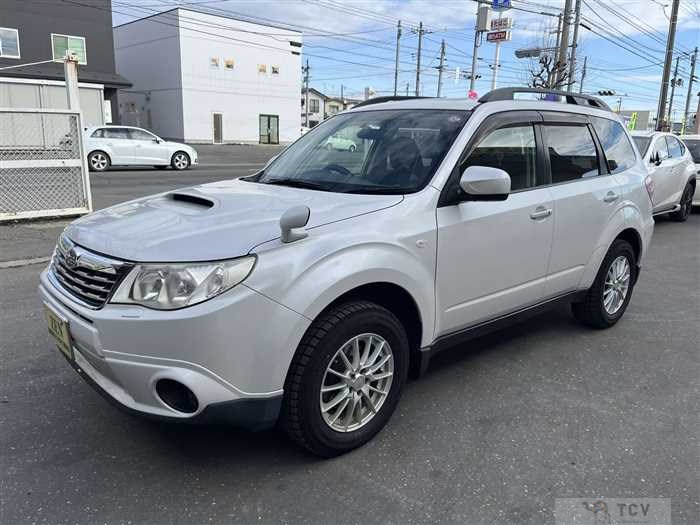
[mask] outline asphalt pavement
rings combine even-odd
[[[75,374],[49,340],[36,290],[40,263],[0,270],[0,524],[134,523],[139,524],[268,523],[434,523],[540,525],[554,523],[555,498],[670,498],[674,525],[700,524],[698,441],[700,434],[700,213],[684,224],[658,219],[650,252],[625,317],[610,330],[598,331],[581,327],[565,307],[438,355],[424,379],[409,382],[396,412],[386,428],[365,447],[333,460],[319,460],[293,445],[279,432],[250,433],[225,427],[196,427],[157,423],[126,415],[108,404]],[[203,168],[183,173],[143,171],[115,172],[93,177],[97,206],[142,194],[243,173],[249,167]],[[0,247],[20,253],[5,226],[0,226]],[[44,246],[55,231],[46,226],[39,232],[48,238],[31,246]]]

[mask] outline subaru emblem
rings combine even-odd
[[[78,256],[76,253],[75,249],[71,248],[65,255],[65,263],[70,269],[75,268],[78,264]]]

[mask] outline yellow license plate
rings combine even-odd
[[[49,333],[54,339],[59,350],[63,352],[69,359],[73,360],[73,354],[72,345],[68,321],[63,318],[46,305],[45,304],[44,310]]]

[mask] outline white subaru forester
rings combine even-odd
[[[294,440],[321,456],[337,455],[367,442],[386,424],[396,406],[409,371],[421,374],[434,352],[568,301],[576,318],[596,329],[615,325],[627,307],[652,235],[652,186],[640,156],[617,117],[597,98],[563,93],[507,88],[490,92],[478,101],[437,99],[375,100],[333,117],[311,130],[252,177],[207,184],[123,203],[76,220],[62,234],[51,263],[41,276],[40,290],[50,331],[68,361],[90,384],[119,405],[137,413],[184,421],[227,421],[250,428],[264,428],[278,421]],[[324,146],[335,134],[351,137],[356,149],[340,151]]]

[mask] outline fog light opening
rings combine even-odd
[[[194,413],[198,408],[198,401],[195,395],[189,388],[175,380],[167,379],[160,379],[156,384],[156,391],[161,400],[168,406],[179,412],[186,413]]]

